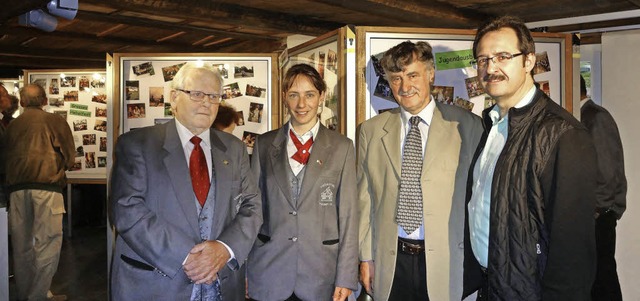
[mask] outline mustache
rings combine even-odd
[[[486,81],[499,80],[504,80],[507,78],[503,75],[499,74],[488,74],[483,77],[483,81],[488,82]]]
[[[420,93],[418,92],[420,91],[415,88],[410,89],[412,90],[406,91],[399,91],[398,94],[400,96],[408,96],[410,95]]]

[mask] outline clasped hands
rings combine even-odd
[[[229,252],[223,244],[214,240],[209,240],[196,245],[192,248],[183,267],[183,269],[188,278],[196,284],[204,284],[211,285],[217,278],[217,273],[223,268],[230,258]]]

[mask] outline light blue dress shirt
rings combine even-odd
[[[489,250],[488,246],[490,226],[490,214],[492,183],[495,167],[498,159],[505,145],[508,135],[508,126],[509,122],[508,113],[502,118],[500,118],[500,108],[496,105],[488,114],[492,122],[492,126],[488,135],[486,143],[484,148],[474,167],[473,176],[472,196],[468,205],[469,219],[470,240],[473,252],[480,265],[486,268],[488,265],[488,254]],[[519,108],[525,106],[531,102],[536,90],[534,85],[529,91],[514,107]]]
[[[435,102],[432,96],[429,103],[429,104],[415,116],[419,116],[423,119],[418,126],[421,134],[422,142],[422,154],[424,158],[429,129],[435,108]],[[400,147],[401,155],[403,152],[405,138],[410,129],[409,120],[413,115],[405,110],[401,106],[401,119],[402,123],[400,137],[401,142]],[[424,240],[424,221],[420,227],[413,231],[413,233],[407,234],[405,230],[400,226],[398,226],[398,233],[399,237],[417,240]]]

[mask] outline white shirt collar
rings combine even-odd
[[[190,139],[194,136],[185,126],[180,123],[178,119],[174,119],[176,120],[176,127],[181,143],[182,146],[185,147],[187,143],[190,143]],[[206,147],[210,148],[210,129],[208,129],[198,135],[196,135],[202,139],[201,146],[202,147],[206,146]]]
[[[587,97],[581,100],[580,101],[580,108],[582,108],[585,103],[590,100],[592,99],[589,97]]]
[[[416,115],[415,116],[417,116],[421,117],[424,122],[428,125],[430,125],[434,112],[436,104],[432,96],[430,96],[430,101],[425,108],[424,108]],[[401,109],[401,118],[404,125],[406,125],[409,123],[409,119],[414,116],[411,113],[407,111],[402,107],[400,107]]]
[[[525,106],[531,103],[537,89],[536,88],[534,84],[530,89],[524,96],[514,107],[516,108],[520,108]],[[496,124],[500,119],[500,109],[498,105],[495,105],[494,107],[488,114],[492,121],[492,124]],[[508,111],[505,117],[506,119],[508,116]]]
[[[318,119],[316,123],[310,130],[305,133],[300,134],[296,132],[292,125],[290,121],[289,120],[288,128],[291,130],[301,143],[305,144],[307,140],[313,137],[317,137],[317,132],[318,134],[320,124],[319,119]],[[287,137],[289,137],[288,133],[287,132]]]

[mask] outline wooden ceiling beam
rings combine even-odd
[[[90,61],[65,58],[51,58],[29,57],[7,56],[9,55],[0,54],[0,65],[1,69],[10,69],[14,68],[21,69],[105,69],[106,62],[102,53],[102,61]]]
[[[177,30],[181,31],[192,32],[209,35],[222,35],[240,39],[256,39],[277,40],[278,38],[266,35],[252,34],[221,30],[176,23],[165,22],[141,18],[137,18],[112,14],[107,14],[85,11],[79,11],[75,17],[82,20],[124,24],[135,26],[148,27],[162,29]]]
[[[178,18],[183,18],[187,16],[193,21],[215,22],[221,24],[251,28],[259,28],[281,32],[289,32],[310,35],[320,35],[345,25],[345,24],[320,20],[310,16],[282,13],[278,11],[271,11],[215,1],[189,0],[155,0],[151,1],[129,0],[83,0],[83,3],[99,5],[106,5],[124,11],[131,11],[141,13],[147,13],[152,12],[157,15]]]
[[[161,38],[156,40],[156,42],[161,42],[175,38],[185,34],[187,32],[183,31],[180,31],[175,33]]]
[[[35,49],[24,47],[13,47],[3,46],[0,50],[0,56],[6,56],[26,58],[58,59],[69,60],[104,61],[105,53],[81,51],[62,51],[59,49],[47,49],[41,48]]]

